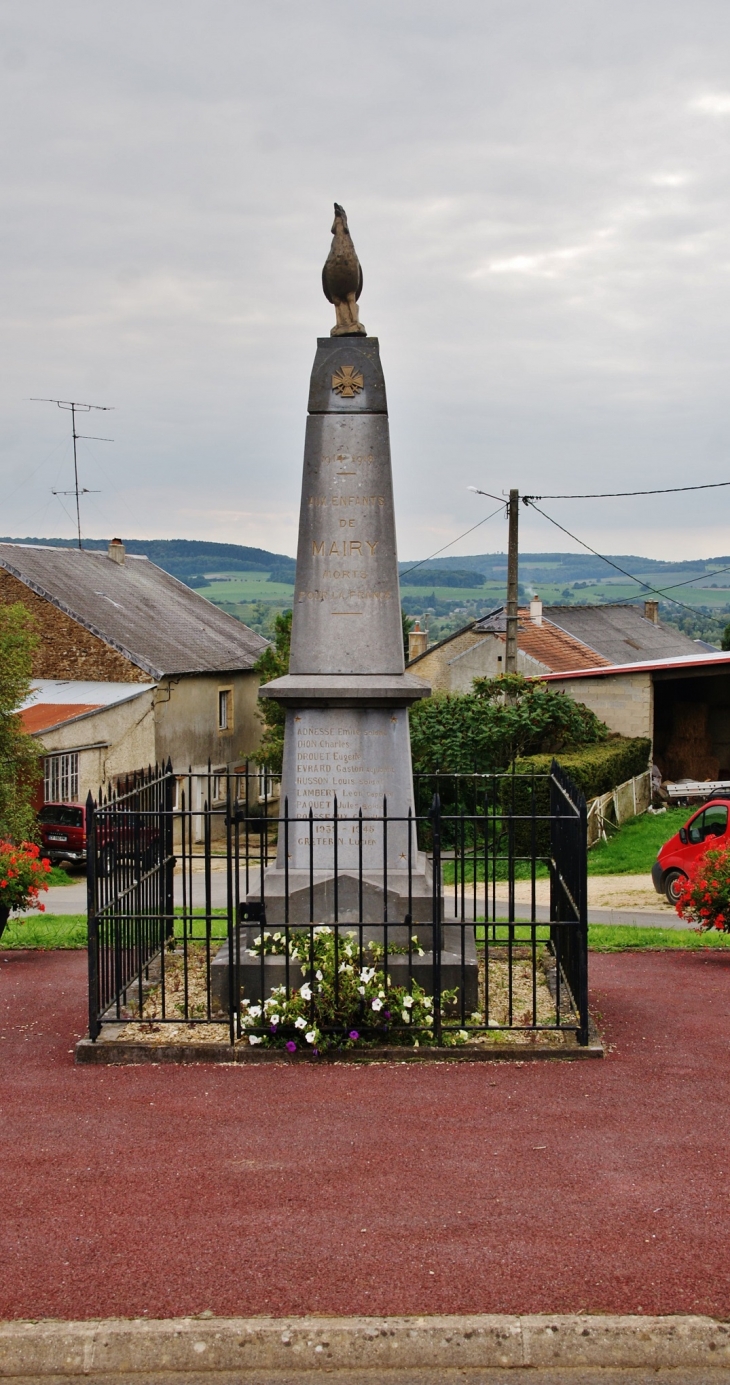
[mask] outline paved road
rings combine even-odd
[[[615,910],[589,907],[589,921],[598,924],[616,924],[634,926],[685,929],[686,925],[670,910],[645,911],[634,909]],[[79,879],[69,886],[52,887],[43,897],[48,913],[69,915],[86,913],[86,879]],[[212,903],[214,908],[224,908],[226,904],[226,873],[221,871],[212,874]],[[529,906],[519,903],[516,907],[516,918],[529,919]],[[203,901],[203,878],[196,875],[195,889],[201,893],[195,895],[196,903]],[[536,914],[539,921],[549,920],[549,910],[547,906],[537,906]],[[508,904],[506,898],[497,901],[498,915],[507,917]],[[453,899],[447,892],[446,903],[448,917],[453,917]],[[181,904],[181,878],[176,876],[176,903]],[[477,915],[483,914],[483,900],[477,907]],[[471,907],[471,900],[467,900],[467,918]]]
[[[524,1312],[697,1313],[730,1318],[730,1217],[725,1155],[730,1143],[729,955],[723,952],[598,954],[591,961],[592,1005],[604,1031],[608,1054],[602,1061],[350,1066],[73,1067],[73,1042],[85,1030],[86,960],[83,953],[17,952],[0,956],[0,1315],[62,1318],[192,1314]]]

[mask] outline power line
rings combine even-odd
[[[594,498],[616,498],[659,495],[663,494],[678,493],[730,486],[730,481],[718,483],[708,483],[684,487],[670,488],[664,488],[653,490],[643,490],[628,492],[604,493],[590,493],[570,495],[550,495],[522,496],[523,503],[528,504],[533,500],[577,499]]]
[[[556,527],[588,551],[606,563],[624,576],[636,583],[649,594],[666,598],[696,616],[696,611],[684,603],[651,586],[627,571],[576,536],[539,508],[531,497],[524,497],[524,501]]]
[[[499,509],[494,511],[469,529],[425,559],[420,561],[399,575],[400,580],[439,555],[485,523],[505,508],[507,501],[500,502]],[[482,495],[487,493],[480,492]]]

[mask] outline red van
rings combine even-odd
[[[85,811],[82,804],[58,802],[45,804],[38,813],[40,828],[43,854],[54,863],[64,860],[81,865],[86,863],[87,855],[86,844]]]
[[[660,848],[652,869],[652,881],[657,892],[665,895],[668,902],[674,906],[677,901],[677,889],[682,880],[690,874],[691,870],[708,845],[716,840],[726,845],[730,840],[728,833],[728,818],[730,806],[730,798],[717,798],[713,797],[687,821],[681,829]]]

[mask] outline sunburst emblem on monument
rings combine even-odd
[[[339,368],[332,377],[332,389],[339,397],[352,398],[361,392],[364,387],[364,379],[362,374],[353,366],[346,365]]]

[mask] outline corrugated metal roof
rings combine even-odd
[[[26,707],[19,714],[26,732],[32,734],[58,726],[68,721],[74,720],[81,715],[98,709],[98,705],[79,703],[60,704],[56,703],[50,704],[41,703]]]
[[[0,566],[155,678],[177,674],[245,670],[251,668],[268,641],[144,558],[128,555],[123,565],[110,560],[103,551],[7,544],[0,544]]]
[[[716,668],[725,666],[730,670],[730,652],[718,652],[714,654],[698,654],[694,652],[688,656],[672,657],[596,667],[592,669],[575,669],[538,676],[546,681],[578,678],[634,674],[644,672],[682,670],[690,671],[695,668]]]
[[[695,642],[674,628],[654,623],[645,617],[642,607],[627,603],[619,605],[594,605],[590,606],[552,605],[543,607],[543,616],[612,663],[618,665],[645,660],[697,654]]]

